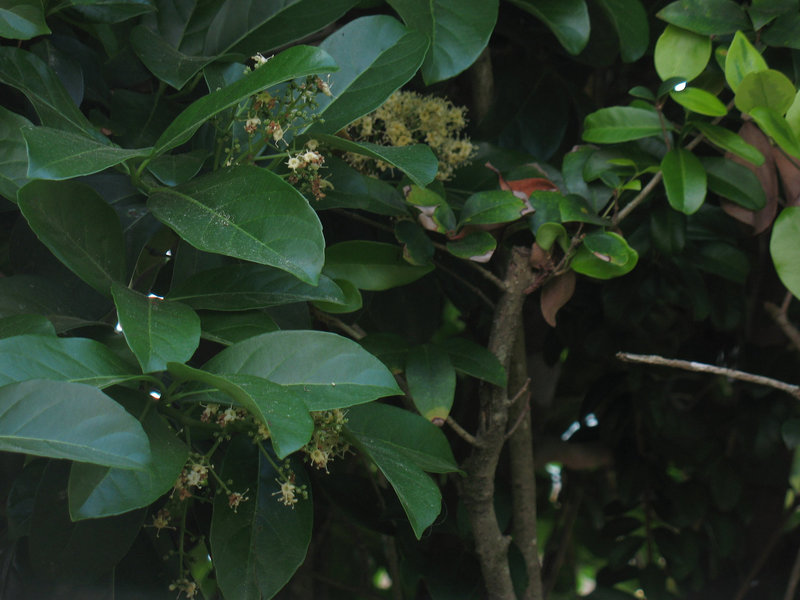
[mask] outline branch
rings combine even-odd
[[[650,364],[698,372],[714,374],[774,388],[787,393],[800,400],[800,386],[791,384],[771,378],[753,374],[738,370],[720,367],[698,362],[664,358],[656,355],[642,355],[623,352],[617,352],[617,358],[625,362]]]
[[[620,211],[612,220],[613,225],[617,225],[642,203],[653,190],[661,181],[663,179],[663,175],[662,171],[658,171],[641,191],[637,195],[634,199],[623,208]]]
[[[339,330],[345,333],[358,342],[366,336],[366,332],[357,325],[349,325],[340,319],[322,311],[311,305],[311,312],[317,320],[331,327]]]
[[[448,415],[445,421],[453,430],[457,435],[463,439],[468,443],[473,446],[479,446],[480,444],[478,440],[472,435],[458,424],[452,417]]]
[[[770,302],[766,302],[765,307],[767,311],[786,336],[790,341],[796,350],[800,351],[800,331],[789,321],[785,310]]]

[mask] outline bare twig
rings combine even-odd
[[[479,297],[490,309],[495,310],[495,303],[479,288],[465,279],[455,272],[442,264],[438,261],[433,262],[438,269],[451,276]],[[485,271],[482,267],[480,271]]]
[[[528,394],[526,401],[520,409],[515,421],[511,427],[506,434],[506,438],[507,440],[513,436],[515,432],[524,421],[530,412],[530,394]]]
[[[457,435],[463,439],[468,443],[473,446],[479,446],[480,442],[476,438],[463,428],[450,416],[448,416],[445,421],[453,430]]]
[[[656,355],[642,355],[623,352],[617,352],[617,358],[625,362],[650,364],[675,368],[696,372],[708,373],[766,386],[781,390],[800,400],[800,386],[763,376],[757,375],[734,369],[725,368],[698,362],[666,358]]]
[[[517,402],[528,390],[531,380],[528,376],[522,385],[512,398],[507,401],[508,406],[511,406],[517,403]]]
[[[311,311],[315,318],[327,325],[331,327],[339,330],[345,333],[355,340],[358,341],[366,337],[366,332],[364,332],[362,328],[357,325],[349,325],[340,319],[322,311],[312,306]]]
[[[644,201],[647,197],[663,179],[663,173],[659,170],[631,202],[630,202],[617,213],[612,220],[612,224],[616,225],[624,219]]]
[[[792,345],[796,350],[800,351],[800,331],[789,321],[785,310],[770,302],[766,302],[765,307],[767,311],[786,336],[791,341]]]

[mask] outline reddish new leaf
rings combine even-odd
[[[571,298],[575,290],[576,278],[575,273],[571,270],[552,279],[543,287],[540,299],[542,315],[547,323],[552,327],[556,327],[556,314]]]
[[[782,185],[786,203],[789,206],[800,206],[800,168],[796,159],[791,159],[784,154],[779,147],[772,147],[773,158],[777,167]]]

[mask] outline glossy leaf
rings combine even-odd
[[[106,346],[94,340],[83,338],[61,338],[48,335],[31,335],[15,336],[0,340],[0,385],[34,379],[44,379],[58,381],[75,382],[102,387],[130,378],[133,368],[123,361]]]
[[[437,486],[424,472],[450,472],[458,470],[448,443],[441,431],[425,419],[407,411],[384,404],[374,403],[352,408],[348,413],[348,422],[346,429],[356,447],[367,455],[379,468],[396,492],[418,539],[439,514],[441,506],[441,495]]]
[[[741,136],[725,128],[705,122],[696,121],[691,124],[698,129],[709,141],[720,148],[737,156],[757,166],[763,165],[765,158],[758,149],[744,141]]]
[[[383,146],[367,142],[357,142],[331,135],[315,134],[315,138],[330,148],[351,152],[384,161],[403,172],[417,185],[424,187],[433,181],[438,170],[438,160],[428,145],[419,144],[401,147]]]
[[[730,0],[704,0],[700,2],[693,0],[680,0],[669,4],[657,13],[658,17],[674,25],[705,35],[722,35],[749,28],[750,23],[742,7]]]
[[[108,294],[112,281],[123,281],[125,274],[125,257],[122,230],[117,214],[94,190],[85,184],[71,181],[60,182],[32,181],[18,192],[18,202],[21,210],[31,228],[56,257],[82,279],[101,293]]]
[[[251,166],[243,166],[212,173],[175,188],[162,188],[149,197],[148,206],[158,219],[172,228],[185,240],[200,250],[227,255],[275,267],[290,273],[312,286],[317,283],[323,260],[324,241],[319,220],[305,198],[290,185],[269,170]]]
[[[649,43],[649,26],[647,14],[639,0],[600,0],[599,3],[615,30],[619,39],[621,57],[624,62],[633,62],[642,57],[646,51]]]
[[[16,202],[17,190],[28,182],[27,175],[27,153],[24,140],[21,133],[22,128],[33,125],[26,118],[0,106],[0,195],[12,202]]]
[[[324,122],[311,127],[310,131],[334,134],[356,119],[376,109],[395,91],[412,78],[424,60],[429,42],[425,35],[415,31],[409,32],[395,19],[386,15],[375,15],[354,20],[336,31],[321,44],[320,48],[329,54],[340,68],[331,81],[333,97],[318,96],[319,112]]]
[[[145,373],[165,370],[168,362],[186,362],[194,353],[199,343],[200,333],[200,321],[194,310],[183,304],[151,296],[146,296],[119,284],[113,284],[112,291],[120,326],[127,342]]]
[[[202,332],[201,337],[227,346],[261,334],[280,329],[267,312],[256,310],[238,312],[204,312],[200,314]]]
[[[601,279],[609,279],[627,274],[634,268],[638,261],[638,254],[621,236],[612,232],[597,231],[587,235],[573,257],[570,266],[575,272]]]
[[[486,381],[494,385],[503,387],[506,383],[506,377],[505,370],[495,355],[485,347],[463,337],[451,337],[436,345],[448,354],[453,367],[459,372]]]
[[[665,155],[661,165],[668,202],[674,209],[687,214],[692,214],[698,210],[705,200],[707,184],[706,173],[700,160],[689,151],[681,148],[674,148]]]
[[[577,222],[588,223],[598,225],[607,225],[608,221],[598,215],[586,199],[574,194],[563,196],[559,195],[558,199],[558,204],[560,216],[560,221],[564,223]],[[549,193],[558,194],[554,192],[537,192],[536,195]]]
[[[455,370],[447,353],[434,345],[427,344],[410,350],[407,359],[405,373],[412,401],[421,415],[434,423],[443,424],[452,407],[454,399],[456,379]]]
[[[471,195],[466,201],[461,211],[458,226],[462,227],[467,224],[478,225],[512,222],[519,219],[526,208],[525,201],[508,191],[493,190],[480,192]]]
[[[774,266],[782,283],[796,297],[800,297],[800,247],[797,242],[800,237],[800,207],[791,206],[783,209],[774,224],[770,240],[770,252]]]
[[[508,0],[514,5],[532,14],[542,21],[554,34],[563,47],[571,54],[575,55],[580,53],[588,42],[591,28],[589,15],[585,0]]]
[[[766,198],[763,187],[754,173],[746,167],[725,158],[713,157],[703,157],[701,161],[706,171],[709,190],[749,210],[761,210],[766,204]]]
[[[312,74],[335,71],[337,67],[331,58],[323,50],[306,46],[295,46],[271,58],[268,62],[252,72],[248,76],[198,99],[181,112],[156,141],[152,154],[159,155],[187,141],[203,123],[221,111],[233,106],[252,95],[278,83]]]
[[[345,279],[338,279],[333,281],[343,294],[343,301],[339,302],[331,302],[319,300],[312,301],[313,306],[322,311],[334,314],[344,314],[354,312],[360,310],[363,305],[363,299],[360,290],[351,282]]]
[[[141,423],[150,441],[151,459],[143,470],[134,470],[104,467],[82,463],[73,463],[70,473],[68,492],[70,516],[73,521],[111,516],[148,506],[172,488],[188,458],[189,452],[187,446],[179,440],[176,433],[156,410],[151,408]],[[129,407],[141,414],[146,400],[130,401]]]
[[[296,389],[278,384],[261,377],[245,374],[229,374],[219,375],[177,363],[170,363],[169,368],[170,374],[177,379],[201,382],[217,388],[246,410],[269,429],[271,442],[277,456],[282,459],[306,445],[312,436],[314,424],[303,401],[302,393]]]
[[[448,251],[455,256],[477,262],[488,262],[491,258],[497,245],[497,241],[491,233],[484,231],[472,231],[462,238],[454,241],[448,241],[446,244]]]
[[[139,25],[131,31],[130,38],[131,45],[137,56],[152,73],[162,81],[177,89],[181,89],[199,71],[217,57],[211,56],[198,56],[188,55],[175,48],[169,41],[151,29],[143,25]]]
[[[584,121],[583,139],[588,142],[597,143],[614,143],[628,141],[662,134],[662,127],[658,114],[654,111],[640,108],[628,107],[612,107],[600,109],[588,115]]]
[[[433,270],[433,265],[418,266],[412,265],[403,259],[401,247],[380,242],[358,241],[347,241],[332,245],[326,249],[324,273],[330,278],[348,280],[361,290],[379,291],[393,288],[411,283]]]
[[[200,272],[183,281],[170,292],[168,299],[179,301],[194,308],[226,311],[254,309],[312,300],[321,300],[333,303],[343,303],[345,299],[341,289],[327,276],[321,275],[316,287],[301,281],[287,272],[258,265],[248,264],[238,264]]]
[[[151,458],[148,438],[138,421],[104,393],[89,385],[61,381],[31,380],[0,387],[0,450],[130,469],[145,468]]]
[[[257,336],[231,346],[218,354],[205,365],[204,369],[213,373],[255,375],[293,389],[301,395],[309,410],[315,411],[346,407],[401,393],[392,375],[379,360],[362,349],[358,344],[340,336],[325,332],[296,330],[273,332]]]
[[[99,172],[132,158],[148,156],[150,148],[131,150],[101,143],[85,136],[45,127],[33,127],[22,130],[28,152],[28,177],[34,179],[61,180]]]
[[[569,240],[566,230],[562,224],[558,223],[547,222],[540,225],[536,233],[536,243],[548,253],[556,242],[565,250],[568,246]]]
[[[55,336],[56,332],[52,322],[48,320],[45,316],[38,314],[21,314],[2,317],[0,317],[0,340],[11,337],[29,334],[34,335]]]
[[[784,117],[772,109],[763,106],[759,106],[750,110],[750,114],[763,132],[769,136],[785,151],[789,154],[800,159],[800,142],[795,135],[791,127]]]
[[[42,35],[46,35],[52,33],[45,21],[42,0],[15,0],[5,3],[0,9],[0,37],[9,39],[26,40]]]
[[[222,464],[220,476],[225,480],[231,480],[230,490],[245,494],[248,500],[241,503],[235,510],[231,508],[226,494],[215,495],[210,534],[211,553],[214,557],[217,584],[226,598],[253,600],[273,597],[288,581],[305,559],[312,532],[313,502],[310,493],[307,499],[300,499],[293,507],[280,504],[280,477],[270,462],[258,453],[251,441],[237,437],[230,445]],[[297,486],[308,485],[308,480],[299,461],[292,461],[291,468]]]
[[[724,68],[726,80],[733,91],[736,92],[739,85],[745,76],[751,73],[767,70],[768,68],[766,62],[758,51],[741,31],[737,31],[728,49]]]
[[[421,32],[431,40],[431,45],[421,69],[424,82],[428,85],[454,77],[463,71],[475,61],[487,43],[497,20],[498,0],[389,0],[389,4],[395,9],[409,28]]]
[[[203,151],[171,155],[163,155],[150,162],[147,167],[150,172],[163,184],[169,186],[179,185],[188,181],[198,173],[206,159],[206,153]]]
[[[718,117],[726,115],[728,111],[725,105],[714,95],[702,89],[693,87],[687,87],[683,90],[670,92],[670,97],[676,102],[691,111],[699,114]]]
[[[740,111],[749,113],[755,107],[765,107],[781,115],[785,113],[794,101],[796,90],[792,82],[780,71],[768,69],[749,73],[743,77],[738,86],[734,97],[735,105]]]
[[[668,25],[658,39],[656,43],[654,57],[656,71],[663,82],[677,76],[690,82],[704,71],[711,55],[711,41],[707,36],[698,34],[673,25]]]

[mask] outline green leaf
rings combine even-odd
[[[0,37],[19,40],[27,40],[42,35],[47,35],[51,33],[45,21],[42,0],[6,0],[0,8]]]
[[[213,373],[255,375],[293,389],[301,395],[309,410],[315,411],[342,408],[401,393],[392,375],[380,361],[351,340],[328,332],[295,330],[272,332],[257,336],[231,346],[218,354],[205,365],[204,369]]]
[[[588,142],[597,143],[614,143],[633,140],[651,136],[660,136],[662,132],[661,122],[657,113],[651,110],[631,107],[617,107],[602,108],[590,114],[585,118],[584,123],[583,139]]]
[[[608,221],[598,215],[586,199],[571,193],[562,197],[559,193],[558,203],[560,217],[560,221],[564,223],[573,222],[580,222],[598,225],[607,225]],[[537,194],[542,194],[549,193],[558,194],[557,192],[533,192]]]
[[[431,45],[422,67],[422,73],[425,84],[429,85],[456,76],[472,64],[486,46],[497,20],[498,0],[389,0],[389,4],[396,10],[409,28],[421,32],[431,40]]]
[[[705,35],[701,35],[673,25],[668,25],[658,39],[655,46],[654,59],[656,71],[663,82],[677,76],[690,82],[704,71],[711,55],[711,39]]]
[[[571,54],[576,55],[582,51],[588,42],[591,29],[589,15],[585,0],[508,0],[514,5],[532,14],[542,21],[554,34],[563,47]]]
[[[497,245],[497,240],[489,232],[483,231],[472,231],[462,238],[455,241],[448,241],[446,244],[448,251],[455,256],[480,262],[487,262],[491,257]]]
[[[0,317],[0,339],[29,334],[34,335],[51,336],[55,336],[56,332],[54,326],[45,316],[37,314],[20,314],[3,317]]]
[[[345,299],[343,292],[328,276],[321,275],[316,287],[301,281],[284,271],[253,264],[238,264],[200,272],[191,276],[176,286],[168,295],[169,300],[180,301],[196,309],[204,309],[228,311],[261,308],[304,301],[321,300],[338,304],[344,303]]]
[[[492,190],[479,192],[471,195],[466,201],[461,211],[458,226],[462,227],[468,224],[476,225],[512,222],[519,219],[526,208],[526,202],[509,191]]]
[[[33,126],[26,118],[0,106],[0,195],[12,202],[16,202],[17,190],[28,182],[27,175],[27,153],[24,140],[21,132],[22,128]]]
[[[175,48],[168,40],[144,25],[139,25],[132,30],[130,36],[130,43],[137,56],[152,73],[162,81],[177,89],[181,89],[199,71],[214,60],[216,56],[196,56],[188,55]]]
[[[795,418],[783,422],[781,426],[781,436],[788,449],[793,449],[800,445],[800,419]]]
[[[333,282],[339,287],[343,294],[344,302],[332,302],[316,300],[312,301],[312,304],[321,311],[336,314],[344,314],[354,312],[361,309],[363,305],[363,299],[359,289],[350,281],[343,279],[338,279]]]
[[[754,107],[767,107],[782,116],[792,104],[796,94],[796,90],[792,82],[780,71],[766,69],[766,70],[749,73],[743,77],[738,86],[734,97],[735,105],[740,111],[750,113]]]
[[[295,46],[273,57],[266,63],[243,78],[226,87],[199,98],[182,111],[157,140],[154,146],[153,155],[160,155],[190,139],[202,124],[221,111],[238,104],[250,96],[276,84],[296,78],[323,72],[335,71],[337,67],[331,58],[323,50],[306,46]]]
[[[701,246],[698,252],[693,254],[693,263],[696,267],[713,275],[721,277],[743,286],[746,281],[750,268],[749,260],[746,254],[732,245],[724,242],[711,242]]]
[[[28,177],[34,179],[61,180],[99,172],[132,158],[148,156],[150,148],[131,150],[101,143],[82,135],[45,127],[30,127],[22,130],[28,152]]]
[[[125,251],[121,224],[115,211],[88,185],[72,181],[55,182],[47,181],[32,181],[18,191],[18,204],[30,227],[55,256],[78,276],[101,293],[108,295],[112,282],[125,280]]]
[[[265,312],[257,310],[239,312],[204,312],[200,314],[202,332],[201,337],[227,346],[261,334],[280,329],[274,320]]]
[[[797,242],[800,237],[800,207],[791,206],[783,209],[776,220],[774,224],[770,240],[770,253],[776,270],[781,281],[794,296],[800,298],[800,247]]]
[[[150,441],[151,459],[143,470],[134,470],[104,467],[82,463],[73,463],[70,473],[68,492],[70,517],[74,521],[118,515],[135,509],[148,506],[172,488],[189,456],[189,451],[186,445],[178,439],[176,433],[156,410],[150,409],[141,423]],[[149,399],[144,399],[139,396],[124,403],[134,415],[141,413]]]
[[[152,0],[66,0],[62,3],[71,6],[86,18],[102,23],[118,23],[137,16],[157,10]]]
[[[566,230],[562,224],[558,223],[547,222],[540,225],[536,233],[536,243],[548,253],[557,241],[564,251],[568,247],[569,239]]]
[[[693,121],[692,125],[698,129],[710,142],[722,149],[738,156],[756,166],[761,166],[764,162],[764,157],[758,149],[744,141],[740,135],[720,126],[698,121]]]
[[[656,16],[672,24],[703,35],[722,35],[749,28],[750,22],[742,7],[730,0],[704,0],[700,2],[696,0],[680,0],[671,3],[659,11]]]
[[[796,137],[800,135],[800,91],[798,91],[791,105],[787,111],[785,117],[792,130]],[[0,184],[3,182],[0,178]]]
[[[767,70],[768,67],[766,62],[758,51],[741,31],[737,31],[728,49],[725,64],[725,77],[732,90],[736,92],[739,85],[745,76],[757,72]]]
[[[430,42],[423,33],[409,32],[395,19],[386,15],[374,15],[354,20],[336,31],[321,44],[320,48],[329,54],[341,68],[331,80],[332,97],[318,96],[319,113],[325,122],[310,127],[310,132],[334,134],[356,119],[376,109],[395,91],[412,78],[422,63]]]
[[[717,117],[726,115],[728,111],[725,105],[714,95],[702,89],[693,87],[687,87],[680,91],[674,91],[670,92],[670,96],[673,100],[687,109],[696,113],[704,115]]]
[[[147,169],[163,184],[169,186],[179,185],[188,181],[197,174],[202,167],[207,157],[207,153],[201,150],[182,154],[159,156],[148,164]]]
[[[324,273],[330,278],[348,280],[361,290],[379,291],[401,286],[413,282],[433,270],[433,265],[418,266],[412,265],[403,259],[401,247],[386,243],[365,241],[347,241],[330,246],[326,249]]]
[[[615,30],[619,39],[621,59],[625,62],[633,62],[642,57],[646,51],[649,43],[649,26],[647,14],[639,0],[600,0],[599,3]]]
[[[113,400],[92,386],[62,381],[31,380],[0,387],[0,450],[130,469],[140,469],[146,467],[150,459],[149,441],[140,423]]]
[[[429,264],[434,254],[435,249],[431,241],[423,228],[415,221],[405,219],[397,222],[394,227],[394,234],[397,241],[403,244],[403,256],[406,261],[413,265],[422,266]]]
[[[782,14],[762,35],[761,41],[769,46],[773,46],[786,47],[796,49],[800,49],[800,42],[796,34],[798,26],[800,26],[800,14],[797,13],[796,6],[794,6]]]
[[[638,261],[638,253],[628,245],[624,238],[613,232],[596,231],[587,235],[573,257],[570,266],[575,272],[601,279],[609,279],[627,274],[634,268]]]
[[[506,385],[506,375],[505,370],[495,355],[486,348],[465,338],[453,337],[437,344],[437,346],[447,353],[454,368],[459,372],[488,382],[501,387]]]
[[[418,539],[439,514],[441,506],[441,495],[437,486],[424,472],[450,472],[458,470],[447,440],[439,429],[423,418],[404,410],[384,404],[373,403],[349,409],[346,429],[356,447],[367,455],[383,473],[396,492]]]
[[[707,173],[708,187],[715,193],[749,210],[761,210],[766,204],[766,196],[762,185],[753,171],[745,166],[728,159],[719,157],[702,157],[701,161]]]
[[[132,368],[104,345],[94,340],[82,338],[61,338],[48,335],[20,335],[0,340],[0,385],[34,379],[42,379],[82,383],[102,387],[127,379],[132,375]]]
[[[239,405],[244,408],[269,429],[271,442],[277,456],[282,459],[306,445],[311,438],[314,427],[313,421],[306,408],[301,391],[275,383],[259,376],[244,374],[231,374],[219,375],[177,363],[169,363],[169,372],[175,379],[198,381],[217,388],[231,398]]]
[[[268,170],[253,166],[241,166],[212,173],[175,188],[161,188],[151,196],[147,204],[155,217],[172,228],[185,240],[200,250],[222,254],[276,267],[294,275],[304,282],[315,285],[318,280],[323,261],[324,241],[320,222],[316,214],[302,195],[280,177]]]
[[[315,134],[315,138],[329,148],[351,152],[384,161],[403,172],[418,186],[424,187],[433,181],[438,170],[438,160],[429,146],[422,144],[401,147],[383,146],[367,142],[357,142],[326,134]]]
[[[225,480],[232,480],[230,490],[246,494],[248,500],[241,503],[234,513],[225,494],[215,495],[210,534],[211,553],[214,557],[217,584],[226,598],[249,600],[272,598],[288,581],[305,559],[312,532],[313,504],[311,496],[306,499],[299,498],[295,506],[285,506],[280,501],[280,488],[281,478],[268,459],[258,453],[252,443],[243,436],[238,436],[231,444],[223,461],[220,476]],[[297,486],[308,485],[308,479],[299,461],[292,461],[290,468]]]
[[[668,201],[673,208],[688,215],[697,211],[705,200],[707,183],[705,170],[700,160],[689,151],[682,148],[673,148],[664,156],[661,165],[666,192]]]
[[[750,110],[750,114],[763,132],[770,136],[781,148],[792,156],[800,158],[800,144],[791,127],[785,118],[770,108],[759,106]]]
[[[455,370],[447,353],[434,345],[426,344],[409,350],[406,365],[405,372],[412,401],[421,415],[430,421],[443,424],[452,407],[454,399],[456,380]]]
[[[144,373],[165,370],[168,362],[187,362],[198,347],[200,336],[200,320],[194,311],[186,305],[157,297],[153,295],[146,296],[117,283],[111,286],[120,326],[127,342],[137,359]]]
[[[0,81],[21,91],[30,101],[44,126],[57,128],[75,133],[88,135],[101,141],[105,138],[97,132],[75,104],[53,70],[37,56],[24,50],[8,46],[0,47]]]

